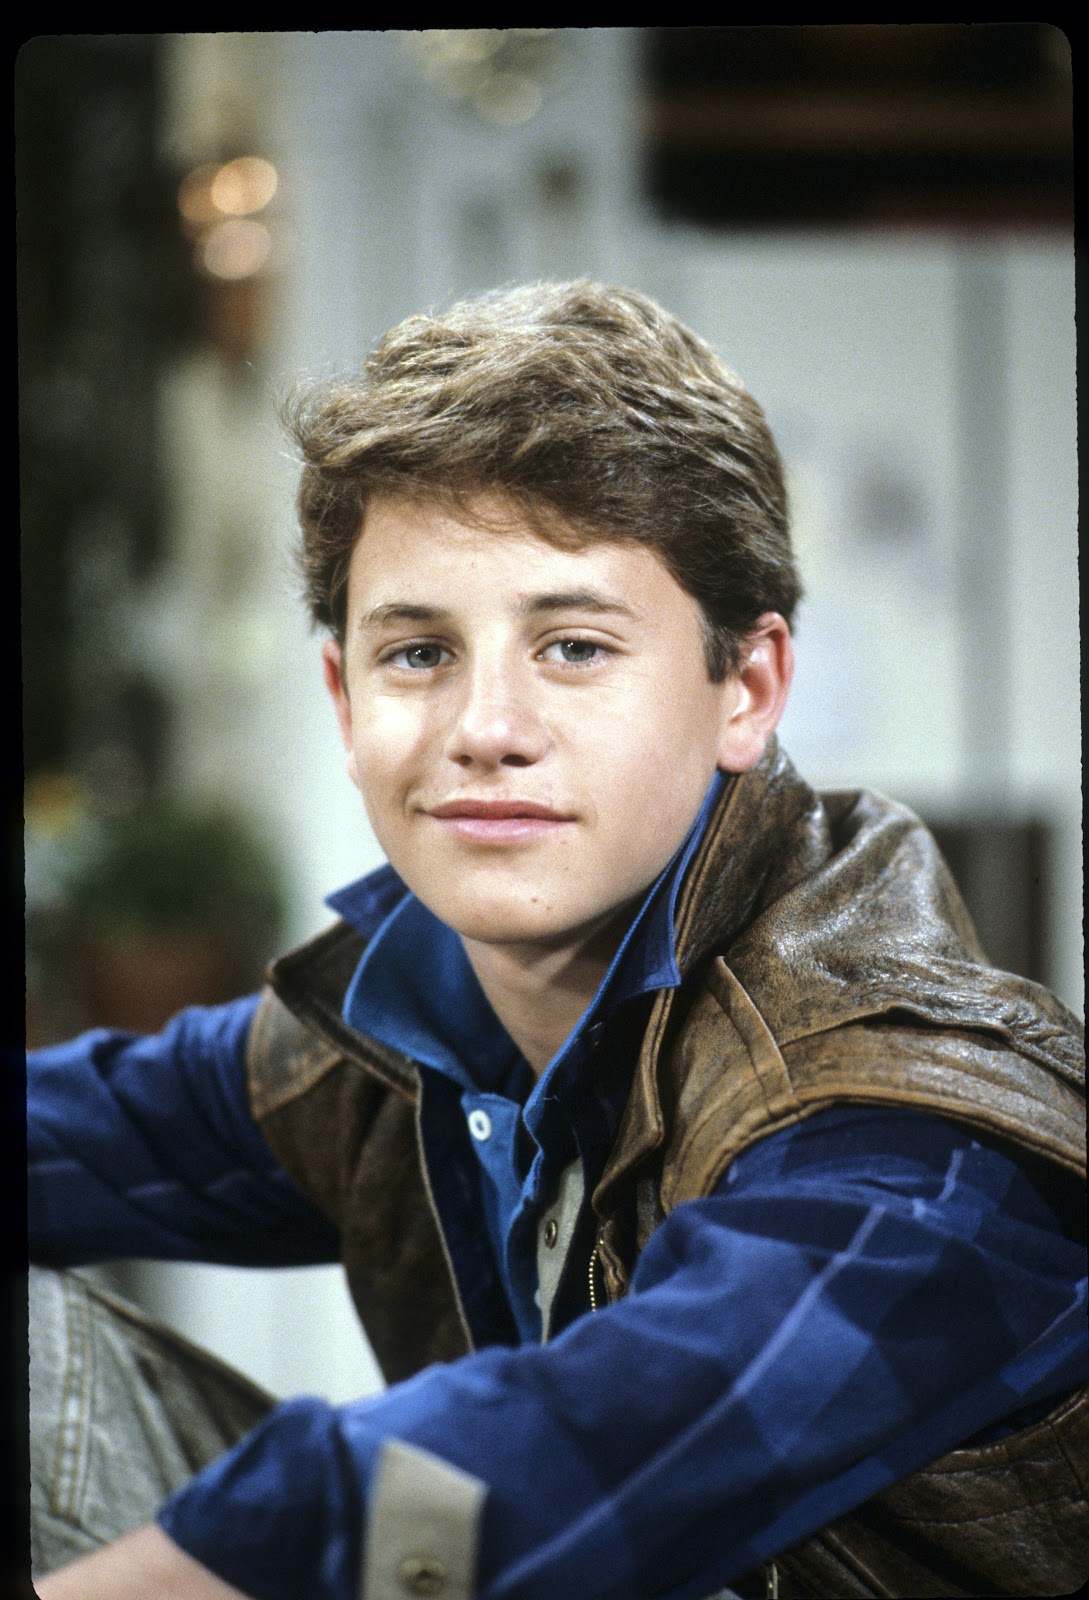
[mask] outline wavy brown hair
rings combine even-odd
[[[372,495],[423,497],[464,513],[468,500],[483,493],[499,495],[537,534],[570,549],[600,537],[649,546],[702,609],[708,671],[716,682],[737,668],[741,640],[763,612],[778,611],[790,624],[801,590],[790,543],[787,502],[780,457],[760,406],[706,343],[647,297],[632,290],[581,281],[535,285],[462,301],[443,314],[410,316],[381,339],[358,377],[315,386],[293,397],[284,414],[304,460],[297,505],[302,533],[300,560],[312,617],[344,639],[348,564]]]

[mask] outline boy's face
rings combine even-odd
[[[404,881],[438,917],[471,941],[556,947],[595,935],[642,894],[672,857],[695,817],[717,764],[730,763],[730,731],[741,693],[738,680],[708,681],[697,604],[646,547],[601,541],[576,551],[558,549],[527,530],[514,514],[495,531],[496,501],[482,502],[494,520],[490,530],[464,523],[431,503],[390,497],[372,501],[351,560],[343,661],[335,642],[326,646],[326,673],[356,782],[379,843]]]

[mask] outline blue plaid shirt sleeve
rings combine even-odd
[[[355,1600],[368,1484],[384,1440],[394,1437],[439,1456],[487,1484],[480,1571],[481,1600],[627,1600],[639,1592],[691,1598],[706,1594],[969,1437],[1087,1381],[1085,1250],[1076,1234],[1082,1207],[1058,1185],[1040,1188],[1012,1155],[933,1115],[843,1107],[768,1138],[738,1159],[715,1195],[679,1206],[640,1256],[625,1300],[578,1319],[548,1346],[490,1347],[346,1408],[311,1400],[290,1401],[165,1506],[161,1524],[183,1549],[258,1600]]]
[[[183,1010],[159,1035],[142,1036],[97,1028],[65,1043],[31,1052],[27,1059],[28,1208],[30,1259],[54,1265],[74,1265],[129,1256],[271,1266],[339,1260],[339,1236],[281,1167],[253,1119],[245,1089],[245,1045],[259,997],[255,995],[224,1006]]]

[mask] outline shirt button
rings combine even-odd
[[[555,1218],[550,1218],[545,1224],[543,1231],[543,1241],[545,1246],[550,1249],[554,1247],[557,1241],[558,1235],[558,1226]]]
[[[487,1113],[480,1109],[475,1109],[469,1113],[468,1120],[469,1131],[474,1139],[481,1142],[488,1140],[492,1132],[492,1124],[491,1119]]]
[[[412,1557],[400,1563],[397,1574],[400,1585],[407,1594],[415,1596],[438,1596],[446,1586],[446,1570],[441,1564],[428,1558]]]

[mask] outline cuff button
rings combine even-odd
[[[406,1594],[413,1596],[437,1596],[441,1594],[446,1585],[447,1574],[445,1568],[437,1561],[424,1557],[411,1557],[402,1562],[398,1568],[397,1575],[400,1585]]]

